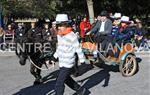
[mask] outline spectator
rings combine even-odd
[[[86,16],[84,16],[83,19],[80,24],[80,35],[81,39],[83,39],[85,35],[85,33],[89,31],[91,27],[90,22],[89,23]]]
[[[7,39],[8,44],[9,43],[14,41],[14,32],[15,34],[14,30],[11,25],[8,25],[8,27],[5,31],[5,42]]]
[[[143,43],[144,39],[145,31],[143,28],[142,23],[138,18],[136,19],[135,20],[136,28],[136,32],[134,36],[135,42],[137,47],[139,48],[139,47],[144,45],[144,41]]]
[[[76,23],[77,27],[79,27],[81,22],[81,16],[79,15],[77,15],[76,19]]]
[[[0,47],[1,51],[3,48],[4,36],[4,31],[2,27],[0,27]]]
[[[28,39],[32,41],[30,42],[38,42],[36,43],[40,42],[39,43],[43,41],[42,36],[41,28],[39,28],[36,26],[36,22],[31,22],[31,30],[30,28],[26,34]]]
[[[56,50],[57,38],[57,33],[56,22],[54,20],[52,23],[52,26],[50,30],[52,35],[51,34],[52,38],[52,46],[54,46]]]
[[[15,31],[15,42],[18,43],[22,43],[24,40],[25,32],[26,34],[25,27],[23,27],[22,23],[18,23],[18,27]]]
[[[52,35],[50,30],[49,25],[48,23],[44,23],[44,27],[42,31],[42,34],[44,41],[49,42],[52,40],[51,34]]]
[[[8,25],[8,26],[5,32],[7,34],[14,34],[14,31],[11,25]]]

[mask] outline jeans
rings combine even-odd
[[[80,88],[80,85],[76,83],[78,82],[76,82],[70,77],[71,69],[72,68],[61,67],[59,73],[56,83],[55,87],[56,95],[63,95],[65,86],[64,84],[65,84],[71,88],[72,89],[76,91]]]

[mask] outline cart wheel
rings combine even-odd
[[[130,54],[126,56],[125,60],[120,63],[119,68],[119,69],[123,76],[128,77],[133,76],[136,72],[138,68],[138,66],[135,55]]]

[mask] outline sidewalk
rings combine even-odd
[[[16,56],[15,51],[4,51],[0,50],[0,57],[3,56]]]

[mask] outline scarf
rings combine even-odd
[[[62,32],[58,32],[58,35],[62,36],[67,34],[73,31],[71,27],[67,28],[66,27],[65,31]]]

